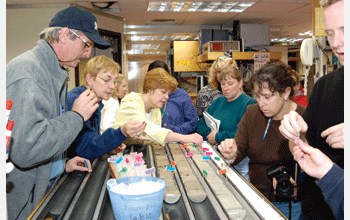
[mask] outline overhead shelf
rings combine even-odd
[[[269,53],[270,55],[270,60],[278,60],[282,59],[282,52],[232,52],[232,58],[235,60],[254,60],[254,54],[261,53]],[[217,59],[217,57],[224,56],[224,52],[210,52],[198,56],[197,59],[198,62],[206,62],[213,61]]]

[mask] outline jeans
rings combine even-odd
[[[244,157],[242,161],[238,164],[233,167],[238,171],[249,181],[250,181],[249,174],[249,162],[250,160],[248,156]]]
[[[299,220],[299,219],[301,215],[301,202],[291,202],[292,207],[291,210],[291,219],[294,220]],[[289,218],[289,202],[272,202],[272,203],[285,217]]]

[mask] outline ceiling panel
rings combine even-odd
[[[241,13],[236,13],[184,12],[147,12],[148,0],[118,0],[118,2],[121,12],[105,12],[125,19],[124,22],[127,28],[131,25],[138,25],[138,29],[135,29],[135,33],[141,33],[145,35],[154,34],[161,36],[174,33],[193,33],[198,34],[198,30],[210,27],[213,29],[222,27],[231,29],[233,20],[238,20],[242,23],[257,24],[270,24],[270,29],[271,39],[274,37],[288,37],[293,38],[298,37],[298,33],[307,31],[312,29],[312,0],[233,0],[236,2],[256,2],[253,6]],[[71,3],[81,5],[93,9],[91,0],[50,0],[51,4]],[[6,4],[42,4],[47,3],[47,0],[6,0]],[[158,49],[169,48],[171,41],[162,41]],[[208,2],[219,2],[222,0],[193,0],[197,2],[203,1]],[[130,28],[125,30],[130,33]],[[130,40],[130,35],[125,38]],[[93,0],[96,1],[107,1],[105,0]],[[162,21],[154,22],[155,19]],[[159,0],[151,0],[154,1],[161,1]]]

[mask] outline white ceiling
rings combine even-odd
[[[238,20],[242,23],[255,24],[266,24],[270,25],[270,38],[301,38],[297,33],[312,31],[312,0],[246,0],[252,2],[256,2],[253,6],[241,13],[201,12],[147,12],[148,0],[118,0],[121,12],[106,12],[125,19],[125,24],[127,28],[125,29],[126,39],[130,40],[130,37],[135,34],[152,35],[169,35],[176,34],[189,35],[194,38],[198,33],[200,29],[208,29],[228,28],[232,30],[233,20]],[[72,3],[93,9],[92,0],[50,0],[50,4],[65,3]],[[35,4],[48,3],[47,0],[7,0],[6,4]],[[170,41],[148,41],[143,43],[160,43],[161,45],[157,50],[166,50],[170,45]],[[156,19],[173,19],[175,24],[171,23],[160,23],[151,22]],[[191,0],[195,2],[206,1],[220,1],[218,0]],[[93,2],[105,2],[111,0],[93,0]],[[236,2],[244,2],[245,0],[232,0]],[[130,28],[130,25],[136,25],[136,28]]]

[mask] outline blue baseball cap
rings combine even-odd
[[[94,42],[96,47],[101,49],[105,49],[110,48],[111,44],[100,36],[97,25],[97,20],[95,16],[89,12],[82,9],[76,6],[72,6],[62,10],[57,13],[52,19],[48,27],[68,27],[68,28],[82,31],[88,38]]]

